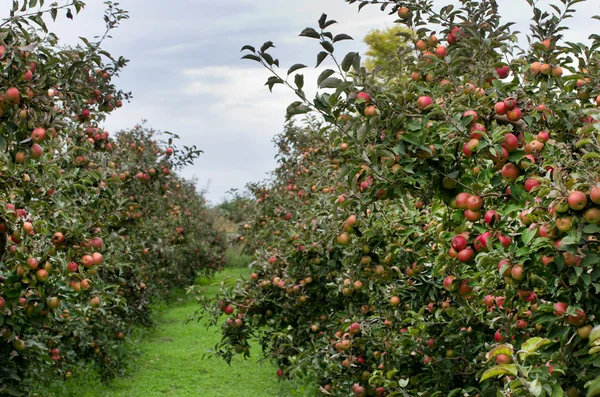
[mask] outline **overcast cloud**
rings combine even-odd
[[[174,132],[182,137],[181,144],[197,146],[205,152],[196,163],[183,171],[185,177],[197,177],[200,188],[210,183],[208,199],[214,203],[219,202],[230,188],[242,189],[247,182],[261,180],[275,165],[272,137],[282,130],[286,105],[295,99],[292,93],[280,86],[275,87],[273,95],[263,85],[269,74],[253,62],[240,60],[240,49],[245,43],[257,46],[270,39],[278,47],[271,52],[280,60],[283,71],[296,62],[314,65],[315,55],[321,49],[317,41],[298,37],[298,33],[307,26],[314,26],[322,11],[339,23],[331,28],[337,33],[344,32],[354,37],[355,41],[341,42],[335,52],[365,51],[362,39],[370,30],[393,25],[394,17],[381,12],[378,7],[368,6],[358,13],[356,5],[349,5],[342,0],[239,0],[219,1],[197,0],[123,0],[120,5],[129,11],[131,19],[124,22],[105,46],[114,55],[122,55],[131,60],[118,82],[118,86],[134,95],[132,102],[110,116],[105,126],[110,131],[131,127],[146,118],[149,127]],[[92,37],[103,33],[103,3],[99,0],[89,0],[86,9],[72,21],[60,17],[51,27],[67,44],[76,42],[78,36]],[[590,19],[591,15],[600,14],[600,0],[590,0],[575,7],[581,12],[568,24],[573,27],[566,38],[575,41],[585,41],[590,34],[598,31],[599,21]],[[518,21],[517,30],[526,32],[530,12],[525,0],[500,0],[501,13],[509,20]],[[317,71],[305,69],[305,89],[313,94]],[[440,4],[447,4],[448,0],[436,0]]]

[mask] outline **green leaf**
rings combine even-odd
[[[589,338],[590,343],[591,343],[599,339],[600,339],[600,325],[598,325],[594,327],[590,333]]]
[[[551,397],[563,397],[564,393],[563,388],[562,390],[561,386],[555,384],[551,386],[552,392]]]
[[[260,57],[255,55],[250,54],[246,54],[240,59],[248,59],[253,60],[259,62],[261,61]]]
[[[317,62],[315,67],[318,67],[329,54],[327,52],[321,51],[317,56]]]
[[[344,81],[340,79],[333,77],[329,77],[322,81],[319,85],[320,88],[336,88]]]
[[[527,356],[535,352],[542,347],[553,343],[552,341],[546,338],[535,337],[527,340],[521,347],[518,353],[520,360],[524,360]]]
[[[587,397],[599,397],[600,395],[600,376],[593,381],[592,382],[588,388],[588,390]]]
[[[244,45],[240,51],[249,50],[253,52],[256,52],[255,48],[253,46],[249,45]]]
[[[537,229],[527,229],[523,231],[522,236],[522,240],[525,245],[529,244],[533,239],[535,236],[537,232]]]
[[[264,52],[270,48],[274,47],[273,42],[271,41],[267,41],[261,46],[260,51],[260,52]]]
[[[296,85],[299,90],[302,90],[304,83],[304,76],[301,74],[296,74],[294,80]]]
[[[512,357],[514,352],[514,349],[512,345],[508,344],[503,344],[496,347],[490,351],[486,354],[486,357],[488,361],[500,354],[504,354],[510,357]]]
[[[322,82],[329,77],[335,73],[332,69],[326,69],[321,73],[317,79],[317,86],[320,87]]]
[[[341,67],[343,71],[347,72],[350,68],[352,66],[354,58],[359,54],[356,52],[349,52],[344,58],[341,64]]]
[[[600,233],[600,225],[590,224],[591,225],[586,225],[583,229],[583,233],[590,234],[595,234]]]
[[[292,73],[300,69],[308,67],[306,65],[302,64],[293,64],[288,70],[287,74],[288,76]]]
[[[334,43],[339,41],[346,40],[352,40],[354,39],[350,36],[346,34],[337,34],[333,39],[333,41]]]
[[[485,371],[482,375],[480,382],[482,382],[487,379],[504,375],[509,375],[518,376],[518,367],[514,364],[502,364],[504,365],[495,366]]]
[[[298,35],[304,37],[308,37],[312,38],[319,39],[320,37],[319,33],[312,28],[306,28]]]
[[[331,43],[327,41],[321,41],[320,43],[323,48],[329,53],[333,53],[334,52],[334,48],[332,44],[333,43]]]

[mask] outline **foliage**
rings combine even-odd
[[[578,0],[562,0],[545,11],[529,0],[533,14],[528,48],[520,49],[510,23],[502,22],[495,0],[463,0],[437,9],[431,0],[369,1],[347,0],[362,7],[377,3],[416,33],[411,45],[399,49],[398,75],[411,75],[410,81],[381,79],[361,66],[359,55],[354,52],[335,58],[335,44],[350,37],[330,31],[335,22],[322,15],[316,28],[305,28],[300,35],[318,42],[317,66],[329,59],[334,64],[317,78],[320,90],[312,101],[305,97],[301,64],[290,67],[284,79],[269,41],[260,47],[244,46],[244,58],[258,62],[273,73],[265,85],[283,84],[294,90],[300,99],[288,106],[288,117],[310,113],[301,124],[290,122],[277,138],[279,164],[271,180],[249,185],[259,204],[254,219],[243,232],[248,247],[255,251],[256,267],[250,279],[234,288],[225,288],[215,302],[203,302],[217,323],[223,311],[230,316],[222,325],[222,341],[214,353],[230,361],[235,354],[249,355],[249,339],[258,338],[266,357],[278,360],[282,376],[308,376],[317,380],[324,395],[449,396],[580,395],[600,373],[599,349],[587,345],[591,329],[600,314],[600,276],[598,246],[600,216],[599,159],[600,103],[599,36],[593,34],[589,44],[564,42],[562,34]]]
[[[399,25],[396,25],[383,30],[377,29],[371,31],[365,36],[364,41],[370,48],[364,53],[368,58],[364,59],[367,70],[372,70],[377,67],[383,69],[380,73],[388,74],[394,76],[400,68],[402,61],[397,51],[406,46],[406,36],[402,36],[408,34],[410,39],[411,30]]]
[[[65,12],[70,19],[85,6],[81,1],[66,1],[61,5],[30,1],[14,1],[10,16],[0,25],[0,93],[0,258],[0,378],[0,395],[26,395],[32,384],[41,385],[69,375],[75,367],[90,367],[107,380],[122,372],[126,355],[125,341],[134,324],[150,324],[148,304],[154,298],[162,297],[174,287],[192,284],[197,273],[210,274],[223,266],[224,238],[212,228],[203,197],[196,192],[195,186],[173,173],[178,168],[193,161],[201,152],[194,147],[179,149],[175,146],[176,136],[165,132],[164,143],[153,130],[140,126],[117,133],[113,139],[100,125],[106,116],[132,96],[116,88],[112,81],[127,63],[127,59],[113,57],[102,49],[102,42],[129,15],[115,3],[106,2],[106,33],[93,42],[82,37],[83,45],[75,47],[60,47],[56,36],[48,32],[43,20]]]

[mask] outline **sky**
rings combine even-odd
[[[104,47],[115,56],[121,55],[131,61],[116,82],[119,88],[133,93],[133,100],[110,115],[104,126],[109,131],[130,128],[145,119],[148,127],[178,134],[182,138],[178,146],[195,145],[204,152],[195,163],[180,172],[186,178],[196,178],[200,189],[208,187],[207,199],[214,204],[227,197],[226,192],[233,188],[243,190],[246,183],[261,180],[276,166],[273,136],[282,131],[286,106],[295,99],[292,91],[277,85],[271,94],[264,84],[270,73],[254,62],[240,59],[242,45],[249,44],[259,47],[265,41],[274,41],[276,48],[269,52],[280,60],[282,72],[295,63],[304,63],[311,67],[301,71],[305,76],[305,89],[310,97],[314,95],[318,71],[313,68],[317,54],[321,48],[316,40],[298,37],[299,32],[307,26],[315,27],[322,12],[339,23],[331,27],[332,32],[350,34],[355,40],[337,43],[336,53],[343,55],[349,51],[366,51],[362,38],[372,29],[393,26],[395,18],[373,6],[364,7],[359,14],[356,4],[350,5],[341,0],[237,0],[219,1],[197,0],[122,0],[120,6],[128,10],[130,19],[123,22]],[[75,44],[80,36],[89,37],[104,34],[103,1],[88,0],[86,8],[72,21],[60,16],[49,28],[59,36],[64,44]],[[600,13],[600,0],[589,0],[574,6],[578,11],[577,17],[569,21],[570,30],[566,38],[575,41],[585,41],[589,35],[598,31],[600,22],[589,18]],[[526,33],[530,11],[525,0],[499,0],[501,14],[509,21],[517,21],[517,29]],[[456,4],[456,0],[434,0],[437,5]],[[548,0],[540,0],[538,4],[548,4]]]

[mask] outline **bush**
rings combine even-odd
[[[192,162],[200,153],[195,147],[179,150],[175,145],[176,135],[164,133],[165,142],[158,140],[156,132],[141,126],[110,136],[100,126],[107,114],[123,105],[131,95],[117,89],[111,81],[127,63],[126,59],[113,57],[101,49],[102,40],[91,42],[83,39],[84,46],[59,48],[57,36],[48,33],[43,19],[65,12],[71,17],[85,6],[79,0],[38,10],[37,1],[14,2],[14,11],[0,28],[0,59],[3,69],[0,79],[0,144],[1,148],[0,234],[2,260],[0,267],[0,395],[26,395],[32,384],[44,384],[69,375],[75,367],[91,364],[105,380],[121,373],[127,352],[123,344],[134,324],[150,324],[148,305],[151,299],[163,297],[172,287],[191,285],[197,273],[210,274],[223,266],[224,236],[213,230],[204,199],[197,193],[194,185],[174,174],[177,169]],[[106,11],[107,34],[127,17],[127,13],[109,2]]]
[[[414,42],[399,51],[402,62],[395,74],[367,73],[355,51],[341,57],[317,79],[320,89],[313,101],[306,98],[301,64],[290,66],[284,79],[269,41],[259,48],[244,46],[245,58],[258,62],[271,71],[267,86],[288,85],[300,98],[288,107],[288,117],[313,112],[300,123],[288,123],[276,142],[280,150],[274,179],[250,186],[259,208],[243,234],[258,263],[251,279],[221,293],[216,303],[204,302],[207,311],[232,315],[223,325],[223,342],[214,352],[228,360],[235,354],[249,355],[249,338],[257,335],[266,355],[280,363],[279,376],[310,376],[318,382],[324,395],[459,396],[533,395],[542,396],[579,395],[599,373],[598,340],[588,345],[589,332],[600,314],[600,272],[598,265],[600,148],[597,144],[600,95],[598,36],[591,36],[589,45],[563,42],[564,21],[572,17],[576,1],[566,0],[559,6],[542,10],[532,2],[533,17],[528,40],[531,47],[521,50],[515,43],[511,25],[501,20],[495,0],[460,1],[460,5],[435,8],[430,0],[400,2],[359,1],[360,7],[377,2],[415,32],[405,37]],[[334,56],[336,43],[351,37],[329,31],[335,22],[322,15],[317,28],[307,28],[300,34],[320,43],[317,65]]]

